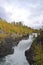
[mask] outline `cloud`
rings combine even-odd
[[[36,28],[41,26],[43,22],[43,0],[1,0],[0,3],[0,17],[2,17],[9,21],[15,21],[13,20],[18,21],[24,21],[24,24],[32,27],[36,27]]]
[[[0,7],[0,17],[7,20],[8,19],[9,20],[8,16],[6,15],[8,15],[3,7]]]

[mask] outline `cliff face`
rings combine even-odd
[[[33,42],[30,48],[31,49],[26,50],[25,53],[26,58],[30,64],[31,65],[43,65],[43,37],[41,33],[40,36],[37,37]]]
[[[15,42],[11,42],[14,40],[10,38],[6,38],[4,39],[0,39],[0,58],[1,58],[9,54],[12,54],[14,51],[14,49],[12,49],[12,43],[13,43]]]

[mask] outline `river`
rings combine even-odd
[[[26,59],[25,54],[25,50],[29,49],[32,43],[33,39],[33,35],[30,35],[28,39],[26,40],[21,40],[18,45],[14,47],[14,54],[6,56],[5,58],[1,59],[0,60],[0,65],[29,65],[29,64]]]

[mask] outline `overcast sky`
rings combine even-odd
[[[5,19],[10,22],[13,21],[17,21],[15,22],[21,21],[25,24],[32,27],[36,27],[36,28],[41,26],[42,24],[43,26],[43,0],[0,0],[0,17]]]

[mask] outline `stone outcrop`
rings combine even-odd
[[[15,51],[14,50],[12,47],[13,40],[10,38],[6,38],[4,39],[0,39],[0,57],[3,57],[9,54],[11,54]]]
[[[26,58],[30,64],[31,65],[43,65],[43,37],[39,36],[33,41],[33,42],[30,48],[31,49],[26,50],[25,53]]]

